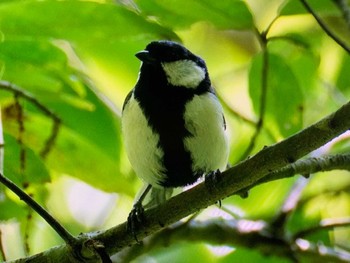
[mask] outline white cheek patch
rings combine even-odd
[[[165,72],[168,82],[174,86],[181,86],[194,89],[200,84],[200,82],[204,80],[206,74],[205,69],[199,66],[194,62],[190,60],[179,60],[172,62],[166,62],[162,63],[162,67]]]
[[[143,181],[156,187],[159,186],[159,181],[164,180],[163,176],[164,168],[161,163],[164,154],[162,150],[158,145],[159,139],[159,135],[153,131],[149,125],[137,100],[136,101],[133,94],[132,96],[126,105],[123,112],[122,119],[122,133],[125,146],[129,160],[135,172]]]
[[[185,121],[185,125],[188,130],[193,136],[187,137],[185,140],[185,146],[189,151],[193,160],[193,171],[200,170],[206,172],[210,172],[218,169],[223,170],[226,168],[229,152],[229,145],[224,126],[223,113],[222,107],[215,95],[211,93],[207,93],[200,95],[195,95],[192,100],[186,104],[184,117]]]

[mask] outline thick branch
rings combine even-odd
[[[252,158],[240,163],[228,170],[222,173],[221,180],[210,193],[203,183],[174,197],[164,204],[145,212],[145,223],[142,228],[138,231],[137,236],[141,239],[155,232],[163,227],[173,223],[195,212],[205,208],[219,200],[237,193],[241,190],[245,189],[261,180],[272,171],[277,170],[293,162],[330,141],[346,131],[350,128],[350,103],[347,103],[337,111],[311,126],[281,142],[272,146],[266,147]],[[96,238],[101,239],[106,246],[107,251],[114,253],[131,244],[135,243],[133,236],[126,232],[126,224],[124,223],[109,230],[109,231],[101,233],[96,233]]]
[[[136,233],[140,240],[154,233],[163,227],[172,224],[189,215],[207,207],[219,200],[238,193],[242,190],[246,189],[258,182],[274,171],[282,168],[318,148],[350,129],[350,104],[349,102],[335,112],[318,122],[283,141],[274,145],[265,148],[261,151],[251,158],[242,162],[222,173],[220,180],[217,184],[210,192],[203,182],[195,187],[172,198],[165,203],[155,208],[145,211],[145,218],[143,226]],[[88,234],[88,237],[99,241],[105,246],[106,250],[109,254],[114,254],[135,243],[134,236],[126,231],[126,222],[106,231],[99,231]],[[31,258],[31,263],[40,262],[40,254]],[[63,249],[59,247],[56,249]]]
[[[214,245],[230,245],[234,247],[243,247],[257,250],[264,255],[272,255],[290,259],[294,261],[296,256],[312,256],[315,261],[324,262],[325,258],[333,262],[349,262],[350,258],[350,253],[338,253],[333,249],[325,247],[323,251],[314,248],[316,246],[310,243],[307,249],[297,244],[287,242],[283,237],[278,237],[270,232],[270,228],[268,223],[260,220],[256,221],[240,219],[241,220],[222,220],[214,219],[203,222],[193,221],[186,223],[181,223],[165,229],[150,237],[146,238],[142,245],[135,245],[117,254],[113,257],[114,261],[119,262],[130,262],[137,257],[150,251],[156,247],[164,247],[168,246],[179,241],[196,242],[203,242]],[[300,238],[298,242],[300,245]]]
[[[196,242],[203,242],[214,245],[229,245],[248,248],[255,249],[265,254],[275,254],[276,250],[282,256],[290,257],[290,246],[282,239],[274,237],[268,234],[267,223],[263,221],[239,220],[223,220],[213,219],[202,222],[198,221],[192,221],[184,223],[180,223],[163,230],[152,236],[144,240],[142,246],[135,245],[115,255],[113,258],[116,262],[130,262],[137,257],[150,251],[156,247],[164,247],[179,241]]]
[[[305,176],[314,173],[318,172],[322,172],[334,170],[346,170],[350,171],[350,152],[345,154],[332,155],[321,157],[315,158],[315,157],[298,160],[295,163],[289,164],[282,168],[274,171],[270,173],[265,176],[260,180],[249,186],[250,187],[241,191],[242,193],[247,191],[254,186],[279,179],[291,177],[297,174],[300,174]]]

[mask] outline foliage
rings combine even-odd
[[[317,121],[350,100],[350,55],[320,27],[301,1],[186,0],[83,1],[75,0],[2,0],[0,4],[0,78],[0,104],[5,146],[0,149],[0,168],[8,178],[24,189],[75,235],[99,229],[106,229],[125,221],[135,195],[141,184],[132,170],[125,155],[120,134],[120,114],[123,100],[137,79],[139,62],[133,55],[151,41],[157,39],[170,39],[183,42],[185,46],[206,60],[212,81],[223,104],[231,140],[230,164],[234,164],[256,153],[265,146],[281,141]],[[235,196],[222,200],[222,209],[210,208],[199,215],[200,220],[225,218],[242,222],[268,222],[272,228],[283,219],[285,235],[308,239],[310,247],[320,245],[335,253],[333,260],[341,260],[340,250],[349,256],[350,172],[329,169],[330,172],[314,174],[302,184],[296,177],[272,182],[255,187],[245,200]],[[178,231],[170,247],[163,249],[165,242],[150,238],[150,250],[141,251],[135,262],[146,262],[149,256],[159,261],[186,262],[230,262],[243,259],[247,262],[289,262],[296,259],[269,243],[262,249],[262,236],[255,236],[247,242],[216,242],[208,237],[214,232],[198,232],[197,242],[189,244],[192,239]],[[63,242],[58,235],[38,216],[5,187],[0,186],[0,260],[10,260],[40,252]],[[334,35],[350,47],[349,1],[309,0],[309,4]],[[315,157],[329,154],[350,153],[349,132],[309,155]],[[339,226],[318,227],[320,222],[340,219]],[[313,262],[312,252],[298,258],[304,262]],[[292,203],[291,209],[283,210]]]

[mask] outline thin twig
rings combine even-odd
[[[16,120],[18,125],[18,129],[17,142],[20,148],[20,154],[19,158],[20,162],[20,173],[23,178],[22,183],[24,184],[22,185],[25,189],[27,187],[24,176],[25,176],[26,153],[23,140],[25,130],[24,123],[23,108],[19,101],[19,96],[16,92],[14,96],[15,104],[15,112]]]
[[[59,130],[61,122],[60,119],[56,118],[57,119],[53,119],[53,124],[50,137],[46,140],[44,148],[41,150],[40,155],[42,158],[46,158],[46,157],[52,148],[55,142],[58,135]]]
[[[269,65],[268,52],[266,46],[266,42],[263,48],[262,69],[261,75],[262,73],[261,80],[261,95],[260,100],[259,117],[258,121],[256,124],[256,128],[248,146],[242,155],[240,159],[240,160],[244,160],[251,152],[254,148],[257,138],[262,130],[266,107],[267,90],[268,80],[268,69]]]
[[[350,54],[350,47],[342,40],[331,31],[331,30],[323,21],[315,12],[307,2],[306,0],[300,0],[309,13],[311,13],[320,26],[329,37],[330,37],[339,45],[348,53]]]
[[[57,115],[50,110],[29,93],[28,92],[13,84],[9,82],[5,81],[0,81],[0,89],[6,90],[12,92],[14,92],[20,96],[24,98],[32,103],[44,113],[48,116],[54,119],[58,118]]]
[[[22,190],[15,184],[7,178],[1,173],[0,174],[0,182],[2,183],[12,191],[22,200],[30,207],[34,210],[50,225],[65,242],[69,245],[73,245],[76,241],[75,237],[70,234],[59,222],[32,198]]]
[[[242,121],[243,121],[247,124],[252,125],[250,126],[255,126],[256,124],[256,122],[244,116],[240,113],[238,112],[229,105],[228,104],[225,100],[221,95],[217,93],[218,98],[220,99],[221,103],[226,111],[231,115]]]
[[[294,176],[297,174],[307,175],[318,172],[322,172],[339,169],[340,170],[346,170],[350,171],[350,152],[345,154],[341,154],[331,155],[316,158],[314,157],[299,160],[282,168],[267,174],[265,177],[260,180],[249,186],[249,188],[242,189],[242,192],[246,192],[251,188],[261,184],[280,179]],[[237,193],[239,195],[241,191]]]
[[[0,228],[0,259],[4,260],[5,262],[6,260],[6,258],[4,249],[2,239],[2,232]]]
[[[309,235],[319,231],[329,230],[338,227],[349,227],[350,225],[350,218],[331,218],[329,219],[323,219],[319,224],[309,228],[300,231],[294,234],[292,240],[295,240],[299,238],[302,238]]]
[[[52,119],[54,123],[52,129],[51,133],[49,137],[45,143],[43,148],[40,154],[43,158],[45,158],[52,148],[57,137],[61,120],[54,112],[49,109],[32,95],[28,92],[17,86],[9,82],[5,81],[0,81],[0,89],[5,90],[14,93],[16,97],[17,96],[21,97],[25,99],[34,105],[40,110],[47,116]]]
[[[338,6],[342,13],[344,19],[347,24],[347,25],[350,30],[350,7],[347,0],[333,0],[334,3]]]
[[[312,263],[313,262],[323,262],[342,263],[346,263],[350,262],[350,253],[340,250],[339,248],[335,249],[324,245],[319,243],[320,244],[315,244],[307,240],[302,239],[298,239],[297,241],[296,239],[295,246],[296,252],[301,253],[299,254],[303,256],[303,258],[310,258]]]

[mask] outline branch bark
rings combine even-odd
[[[144,223],[136,233],[140,240],[158,231],[162,228],[176,222],[185,217],[209,206],[213,204],[217,201],[238,193],[243,190],[249,189],[265,178],[273,172],[293,163],[302,157],[330,141],[346,131],[350,129],[350,101],[335,112],[316,123],[283,141],[271,146],[266,147],[251,158],[239,163],[235,166],[222,173],[219,181],[214,188],[209,189],[202,183],[172,198],[165,203],[157,207],[145,211],[145,216]],[[126,231],[126,222],[107,230],[84,234],[77,238],[79,240],[94,239],[104,245],[106,252],[112,255],[136,243],[134,237]],[[65,245],[62,245],[31,257],[15,261],[16,262],[43,262],[43,257],[50,256],[52,262],[65,262],[60,253],[60,261],[56,261],[51,255],[56,254],[58,250],[64,250]],[[68,253],[67,255],[66,262],[70,262]]]
[[[324,246],[322,250],[316,249],[311,244],[307,249],[297,245],[303,242],[309,242],[306,240],[299,239],[297,244],[290,242],[283,236],[277,236],[273,233],[269,223],[261,220],[255,221],[242,219],[238,220],[223,220],[213,219],[204,222],[194,221],[177,224],[161,231],[150,237],[146,238],[142,246],[136,245],[124,250],[112,257],[115,262],[130,262],[137,257],[146,253],[157,247],[166,247],[179,241],[196,242],[204,242],[213,245],[230,245],[236,247],[240,247],[254,249],[267,256],[271,255],[289,259],[293,262],[298,257],[313,257],[314,262],[324,262],[325,258],[330,262],[349,262],[350,258],[350,253],[346,252],[341,253],[330,248]]]

